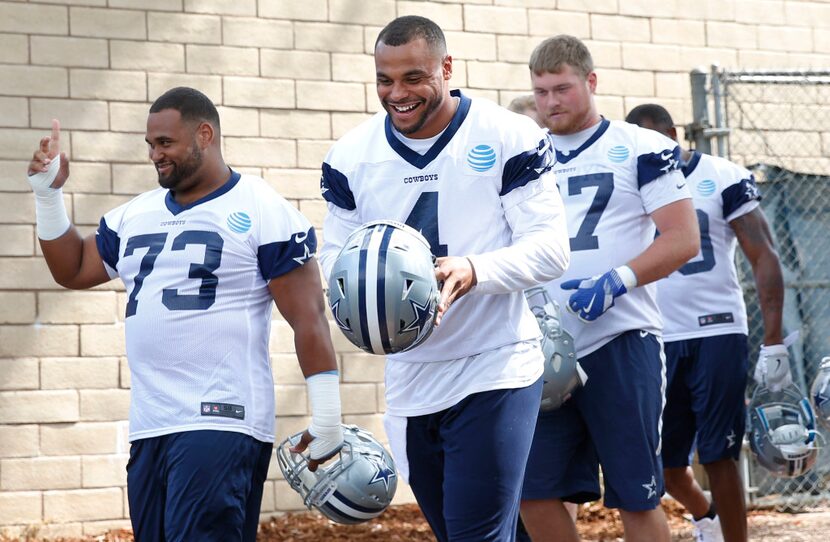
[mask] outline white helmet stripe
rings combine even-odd
[[[378,321],[378,300],[376,287],[378,279],[378,257],[380,252],[379,248],[383,239],[383,232],[388,226],[382,225],[372,229],[367,252],[366,267],[366,282],[365,297],[368,333],[370,341],[369,345],[373,353],[383,355],[384,353],[379,326],[386,323]]]

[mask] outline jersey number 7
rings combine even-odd
[[[578,228],[576,236],[569,239],[571,251],[593,250],[599,248],[599,239],[594,234],[602,214],[607,206],[614,189],[613,173],[593,173],[584,175],[575,176],[568,178],[568,195],[576,195],[581,194],[584,188],[596,186],[597,190],[582,223]]]

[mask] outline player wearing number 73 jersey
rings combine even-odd
[[[521,290],[559,276],[569,263],[563,204],[552,182],[550,146],[543,132],[529,119],[486,101],[448,90],[453,67],[441,29],[430,20],[410,15],[395,20],[380,32],[375,49],[377,91],[384,109],[336,141],[322,166],[322,192],[329,205],[320,257],[326,274],[351,231],[370,220],[391,219],[408,224],[423,234],[437,259],[436,277],[443,282],[440,324],[424,343],[411,351],[388,356],[385,373],[387,413],[385,424],[399,472],[406,477],[438,540],[511,540],[515,528],[522,471],[540,401],[542,365],[538,327]]]
[[[319,272],[315,259],[316,237],[309,222],[260,178],[231,171],[221,156],[219,113],[208,98],[194,89],[179,87],[166,92],[150,107],[145,138],[162,187],[142,194],[104,215],[96,234],[82,238],[66,216],[61,188],[68,178],[69,162],[60,152],[60,126],[54,120],[52,136],[43,138],[29,165],[29,179],[37,201],[37,230],[45,258],[57,283],[72,289],[90,288],[120,276],[127,292],[125,320],[126,348],[131,373],[130,458],[127,468],[128,499],[135,540],[255,541],[262,495],[274,441],[275,403],[269,352],[269,335],[273,301],[293,329],[298,360],[306,378],[312,411],[311,424],[294,451],[309,450],[311,470],[338,451],[343,442],[336,361],[325,316]]]

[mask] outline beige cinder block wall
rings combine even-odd
[[[187,85],[201,89],[221,107],[226,160],[237,169],[261,174],[320,228],[325,209],[318,192],[319,165],[331,142],[378,109],[373,83],[372,47],[378,30],[394,16],[417,13],[433,18],[445,29],[454,64],[454,84],[470,93],[504,103],[528,91],[527,56],[540,39],[563,31],[586,39],[594,54],[599,75],[599,107],[608,118],[617,119],[638,102],[657,100],[669,107],[678,122],[690,121],[688,70],[713,63],[740,68],[825,67],[830,65],[830,3],[774,0],[704,0],[691,4],[674,0],[498,0],[425,2],[386,0],[0,0],[0,345],[0,529],[12,534],[37,525],[42,535],[71,536],[128,526],[125,481],[129,380],[123,335],[124,293],[118,281],[85,293],[66,291],[53,284],[36,242],[33,199],[23,175],[29,155],[55,116],[63,121],[64,144],[72,159],[72,177],[66,189],[67,209],[84,231],[92,231],[105,211],[156,184],[143,141],[148,104],[170,86]],[[368,428],[384,439],[382,361],[356,351],[334,330],[340,364],[345,420]],[[279,417],[276,421],[280,437],[301,429],[307,423],[307,395],[294,356],[290,329],[276,314],[271,341]],[[302,507],[273,464],[263,503],[263,515]],[[411,501],[411,493],[403,487],[398,502]]]

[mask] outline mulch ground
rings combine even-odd
[[[422,514],[415,504],[390,507],[380,518],[361,525],[347,526],[335,524],[316,513],[307,512],[286,514],[262,523],[257,540],[263,542],[430,542],[435,540]],[[764,511],[752,511],[750,515],[750,539],[780,542],[791,541],[817,541],[826,542],[830,523],[830,514],[826,511],[794,515]],[[577,525],[582,539],[586,541],[611,541],[622,540],[623,532],[621,521],[616,511],[606,509],[596,502],[580,506]],[[691,526],[681,506],[674,501],[664,500],[663,505],[670,524],[673,541],[691,540]],[[112,531],[105,534],[77,539],[58,538],[54,542],[135,542],[130,531]],[[37,537],[5,538],[0,535],[0,542],[34,542]]]

